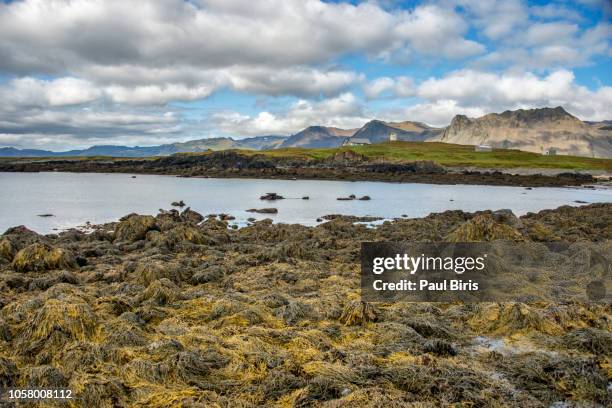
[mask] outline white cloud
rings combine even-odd
[[[312,102],[305,100],[297,100],[286,112],[274,113],[265,111],[253,116],[245,115],[235,112],[221,112],[212,115],[212,120],[217,128],[230,135],[293,134],[308,126],[315,125],[333,126],[343,128],[353,128],[362,126],[368,119],[363,107],[352,93],[346,93],[333,98],[317,102]]]
[[[374,55],[410,47],[427,54],[442,54],[452,57],[461,57],[481,52],[483,46],[463,38],[468,25],[453,10],[429,5],[416,7],[413,11],[387,11],[375,4],[366,2],[355,5],[344,3],[329,3],[318,0],[272,0],[255,2],[243,0],[220,1],[216,0],[202,0],[195,2],[180,0],[153,1],[117,0],[96,1],[88,0],[26,0],[0,6],[0,69],[14,73],[70,73],[74,75],[94,72],[101,67],[162,69],[170,67],[182,70],[193,67],[200,69],[216,69],[259,66],[281,68],[322,64],[346,53],[362,52]]]
[[[34,78],[26,77],[15,79],[0,87],[0,109],[21,109],[25,107],[54,107],[80,104],[93,101],[101,96],[101,91],[88,81],[70,77],[48,80],[42,80]]]
[[[415,114],[415,119],[434,125],[447,125],[455,114],[465,114],[475,116],[490,112],[497,112],[508,109],[529,108],[561,105],[584,120],[604,120],[612,117],[612,87],[601,87],[594,91],[576,84],[573,72],[566,70],[559,70],[542,77],[529,72],[499,74],[468,70],[461,70],[440,78],[431,78],[418,85],[417,94],[424,102],[401,111],[408,118]]]
[[[386,95],[390,97],[400,98],[412,96],[414,93],[414,87],[412,79],[410,77],[402,76],[392,78],[390,77],[380,77],[366,83],[363,85],[364,93],[368,99],[375,99]]]
[[[422,122],[432,126],[442,127],[447,126],[455,115],[460,114],[464,114],[471,117],[478,117],[488,113],[484,108],[478,107],[462,106],[457,101],[448,99],[444,99],[431,102],[425,102],[421,103],[401,109],[395,109],[381,112],[378,116],[384,119],[392,121],[402,121],[409,120]]]

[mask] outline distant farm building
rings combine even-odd
[[[346,139],[345,139],[342,145],[345,146],[353,146],[370,145],[371,143],[369,139],[363,138],[348,138]]]
[[[492,146],[488,145],[476,145],[474,150],[477,152],[492,152],[493,150]]]
[[[397,141],[397,134],[395,133],[390,133],[389,136],[389,140],[390,142]]]
[[[546,150],[545,150],[543,154],[549,156],[556,156],[557,152],[558,151],[554,148],[550,148]]]

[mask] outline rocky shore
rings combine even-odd
[[[218,217],[205,217],[189,209],[164,211],[156,216],[129,215],[114,223],[94,226],[91,234],[72,230],[56,235],[41,236],[23,227],[11,228],[0,237],[0,388],[69,388],[75,396],[68,406],[97,407],[132,406],[254,407],[259,406],[389,407],[450,405],[463,406],[611,406],[612,309],[610,304],[501,303],[460,304],[428,303],[363,303],[359,296],[359,250],[361,241],[485,240],[510,239],[533,242],[562,240],[581,247],[587,255],[592,245],[608,245],[612,234],[612,204],[595,204],[582,207],[563,207],[517,218],[510,213],[448,211],[418,219],[401,219],[368,228],[340,215],[316,227],[270,223],[268,219],[234,231]]]
[[[430,161],[400,162],[385,161],[380,159],[372,160],[351,151],[340,152],[328,158],[319,160],[297,157],[277,157],[260,154],[245,154],[233,151],[221,151],[204,154],[182,154],[152,159],[94,159],[0,160],[0,172],[36,172],[45,171],[160,174],[188,177],[242,178],[311,179],[366,181],[380,181],[443,184],[493,185],[537,187],[574,186],[594,183],[602,181],[601,177],[595,179],[592,175],[576,172],[556,173],[552,174],[528,173],[515,174],[505,171],[467,169],[463,170],[446,168]]]

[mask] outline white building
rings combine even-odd
[[[554,148],[550,148],[546,150],[545,150],[543,154],[549,156],[556,156],[557,152],[558,151]]]
[[[493,148],[489,145],[476,145],[474,150],[477,152],[492,152],[493,150]]]
[[[371,143],[369,139],[363,138],[349,138],[345,139],[342,145],[345,146],[353,146],[366,145],[370,145]]]
[[[397,134],[395,133],[390,133],[389,136],[389,140],[390,142],[397,141]]]

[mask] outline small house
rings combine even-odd
[[[395,133],[390,133],[389,136],[389,142],[392,142],[397,141],[397,134]]]
[[[477,152],[492,152],[493,150],[492,146],[488,145],[476,145],[474,150]]]
[[[343,146],[353,146],[370,145],[371,143],[369,139],[365,138],[348,138],[344,141]]]
[[[556,156],[557,152],[558,151],[554,148],[550,148],[546,150],[545,150],[543,154],[549,156]]]

